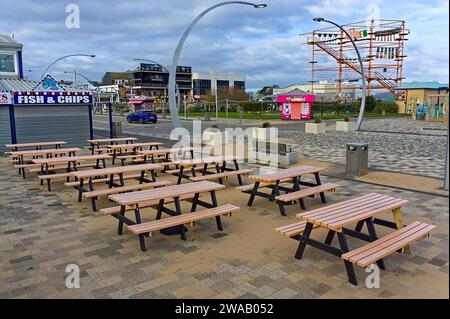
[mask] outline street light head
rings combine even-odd
[[[322,22],[326,19],[322,18],[314,18],[313,21],[320,22]]]
[[[267,4],[255,4],[254,7],[255,8],[259,9],[262,8],[266,8],[267,6]]]

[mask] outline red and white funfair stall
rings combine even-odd
[[[308,94],[285,94],[278,96],[277,101],[281,109],[282,113],[282,120],[311,120],[311,105],[315,100],[315,96]]]

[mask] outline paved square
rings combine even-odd
[[[448,259],[449,241],[448,218],[448,198],[400,190],[394,193],[392,188],[364,184],[351,181],[324,179],[341,185],[337,192],[328,194],[329,203],[334,203],[359,194],[377,192],[408,199],[411,203],[402,211],[405,223],[417,220],[438,225],[437,229],[428,239],[414,243],[412,256],[395,254],[385,259],[388,270],[381,272],[381,288],[369,289],[364,286],[364,269],[356,269],[360,285],[355,287],[348,283],[343,264],[340,259],[310,248],[306,250],[304,258],[300,261],[293,257],[298,242],[282,237],[273,228],[295,221],[297,206],[287,206],[288,217],[281,217],[272,202],[256,199],[252,209],[245,206],[248,196],[239,192],[231,185],[218,193],[219,204],[232,203],[242,207],[231,219],[223,218],[224,232],[218,232],[213,219],[197,222],[194,228],[190,228],[185,243],[176,236],[165,236],[158,233],[146,240],[148,252],[141,252],[136,237],[125,230],[122,236],[116,235],[117,223],[113,218],[91,211],[89,202],[76,203],[76,191],[64,187],[61,182],[54,182],[54,191],[48,192],[31,174],[25,181],[12,169],[5,157],[0,162],[0,210],[2,217],[0,224],[0,298],[433,298],[448,298]],[[80,289],[68,289],[65,285],[67,264],[79,264],[81,278]],[[145,209],[144,220],[154,220],[155,212],[151,209]],[[306,199],[310,208],[319,207],[319,199]],[[107,200],[100,200],[99,207],[112,206]],[[322,240],[326,234],[322,232],[315,235]],[[362,243],[351,240],[351,248]],[[174,179],[162,174],[159,179]]]

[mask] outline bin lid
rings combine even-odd
[[[349,146],[354,146],[356,147],[361,146],[359,147],[364,146],[368,146],[368,143],[366,142],[347,142],[346,145]]]

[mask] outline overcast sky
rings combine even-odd
[[[386,19],[404,19],[412,32],[406,48],[405,76],[407,81],[418,80],[448,82],[449,72],[449,0],[377,0],[373,1],[349,0],[267,0],[268,8],[258,10],[248,6],[236,5],[225,6],[210,13],[200,21],[185,44],[179,65],[190,65],[196,71],[214,70],[241,73],[247,75],[247,88],[259,88],[265,85],[277,84],[281,86],[297,83],[307,83],[310,79],[310,51],[298,35],[319,27],[311,18],[321,15],[342,24],[367,19],[374,15]],[[77,70],[92,80],[99,80],[106,71],[122,71],[136,68],[137,64],[132,58],[148,58],[169,66],[176,45],[184,29],[198,14],[209,6],[220,1],[202,0],[81,1],[47,0],[0,0],[2,11],[0,22],[0,34],[14,34],[17,40],[24,44],[24,69],[33,71],[25,73],[32,79],[36,79],[47,65],[55,59],[66,54],[83,53],[96,54],[97,58],[71,58],[58,63],[50,73],[58,79],[71,79],[61,71]],[[65,26],[67,5],[73,3],[80,7],[80,28],[69,29]]]

